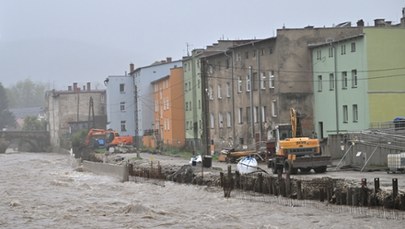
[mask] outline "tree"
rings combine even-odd
[[[46,86],[42,83],[35,83],[29,79],[25,79],[27,80],[17,82],[17,84],[7,89],[7,95],[9,99],[9,103],[10,107],[15,108],[43,106],[45,102],[45,96]]]
[[[12,127],[16,127],[16,123],[14,115],[8,110],[8,100],[5,89],[4,88],[1,82],[0,83],[0,130],[2,130],[4,128]]]
[[[44,121],[38,120],[38,118],[33,116],[29,116],[24,119],[24,123],[22,129],[28,131],[45,131],[46,129],[46,122]]]

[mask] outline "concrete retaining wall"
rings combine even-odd
[[[126,165],[119,165],[104,163],[94,162],[88,161],[84,161],[82,162],[83,168],[83,170],[91,172],[97,174],[102,175],[106,175],[118,178],[121,182],[124,182],[129,180],[128,166]]]

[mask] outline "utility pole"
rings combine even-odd
[[[208,86],[207,88],[208,80],[206,68],[206,60],[205,58],[201,58],[201,84],[202,88],[201,92],[202,106],[202,114],[203,112],[202,119],[202,134],[203,132],[202,141],[204,147],[203,156],[204,158],[204,155],[209,155],[209,126],[208,128],[209,106],[207,97],[208,95]]]
[[[92,129],[90,128],[95,128],[95,122],[94,115],[95,117],[94,110],[94,104],[92,96],[91,96],[89,100],[89,104],[88,119],[88,130]]]
[[[227,53],[227,51],[224,52],[225,56],[226,56],[231,59],[231,82],[232,106],[232,114],[231,112],[232,118],[232,148],[235,147],[236,143],[236,132],[235,127],[236,123],[235,118],[235,98],[234,77],[234,52],[233,49],[230,57]]]
[[[249,66],[249,72],[250,88],[250,114],[251,134],[252,143],[254,143],[254,121],[253,117],[254,113],[253,100],[253,82],[252,66]]]
[[[263,124],[262,110],[261,93],[262,90],[261,85],[262,81],[264,85],[263,79],[264,80],[262,77],[265,77],[261,75],[260,57],[260,55],[257,49],[256,48],[257,56],[257,75],[259,78],[259,89],[258,87],[259,92],[258,96],[259,102],[259,110],[258,108],[259,116],[259,129],[260,127],[259,136],[259,141],[260,145],[259,149],[261,148],[262,144],[263,136],[262,132],[263,128]]]

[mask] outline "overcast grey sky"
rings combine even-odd
[[[0,82],[7,87],[28,78],[36,82],[49,83],[51,88],[64,89],[74,81],[83,84],[88,81],[98,84],[99,88],[103,88],[102,81],[109,75],[121,75],[128,71],[129,63],[134,63],[136,67],[147,66],[155,61],[171,57],[176,60],[187,54],[187,42],[190,49],[202,48],[221,39],[235,39],[268,38],[276,35],[276,29],[284,27],[291,28],[300,28],[310,25],[318,27],[329,27],[349,20],[355,25],[358,19],[363,19],[366,25],[372,25],[375,18],[382,18],[399,24],[405,0],[343,0],[337,1],[315,0],[164,0],[0,0]]]

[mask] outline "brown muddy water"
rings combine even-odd
[[[360,209],[347,208],[308,201],[304,202],[295,201],[274,197],[266,197],[256,194],[243,193],[234,191],[229,199],[223,198],[223,192],[218,188],[178,184],[164,181],[154,182],[138,179],[138,182],[128,182],[122,183],[113,178],[77,171],[71,166],[69,155],[50,153],[24,153],[11,152],[0,155],[0,228],[161,228],[404,228],[405,220],[383,218],[386,212],[378,212],[378,216],[366,213]]]

